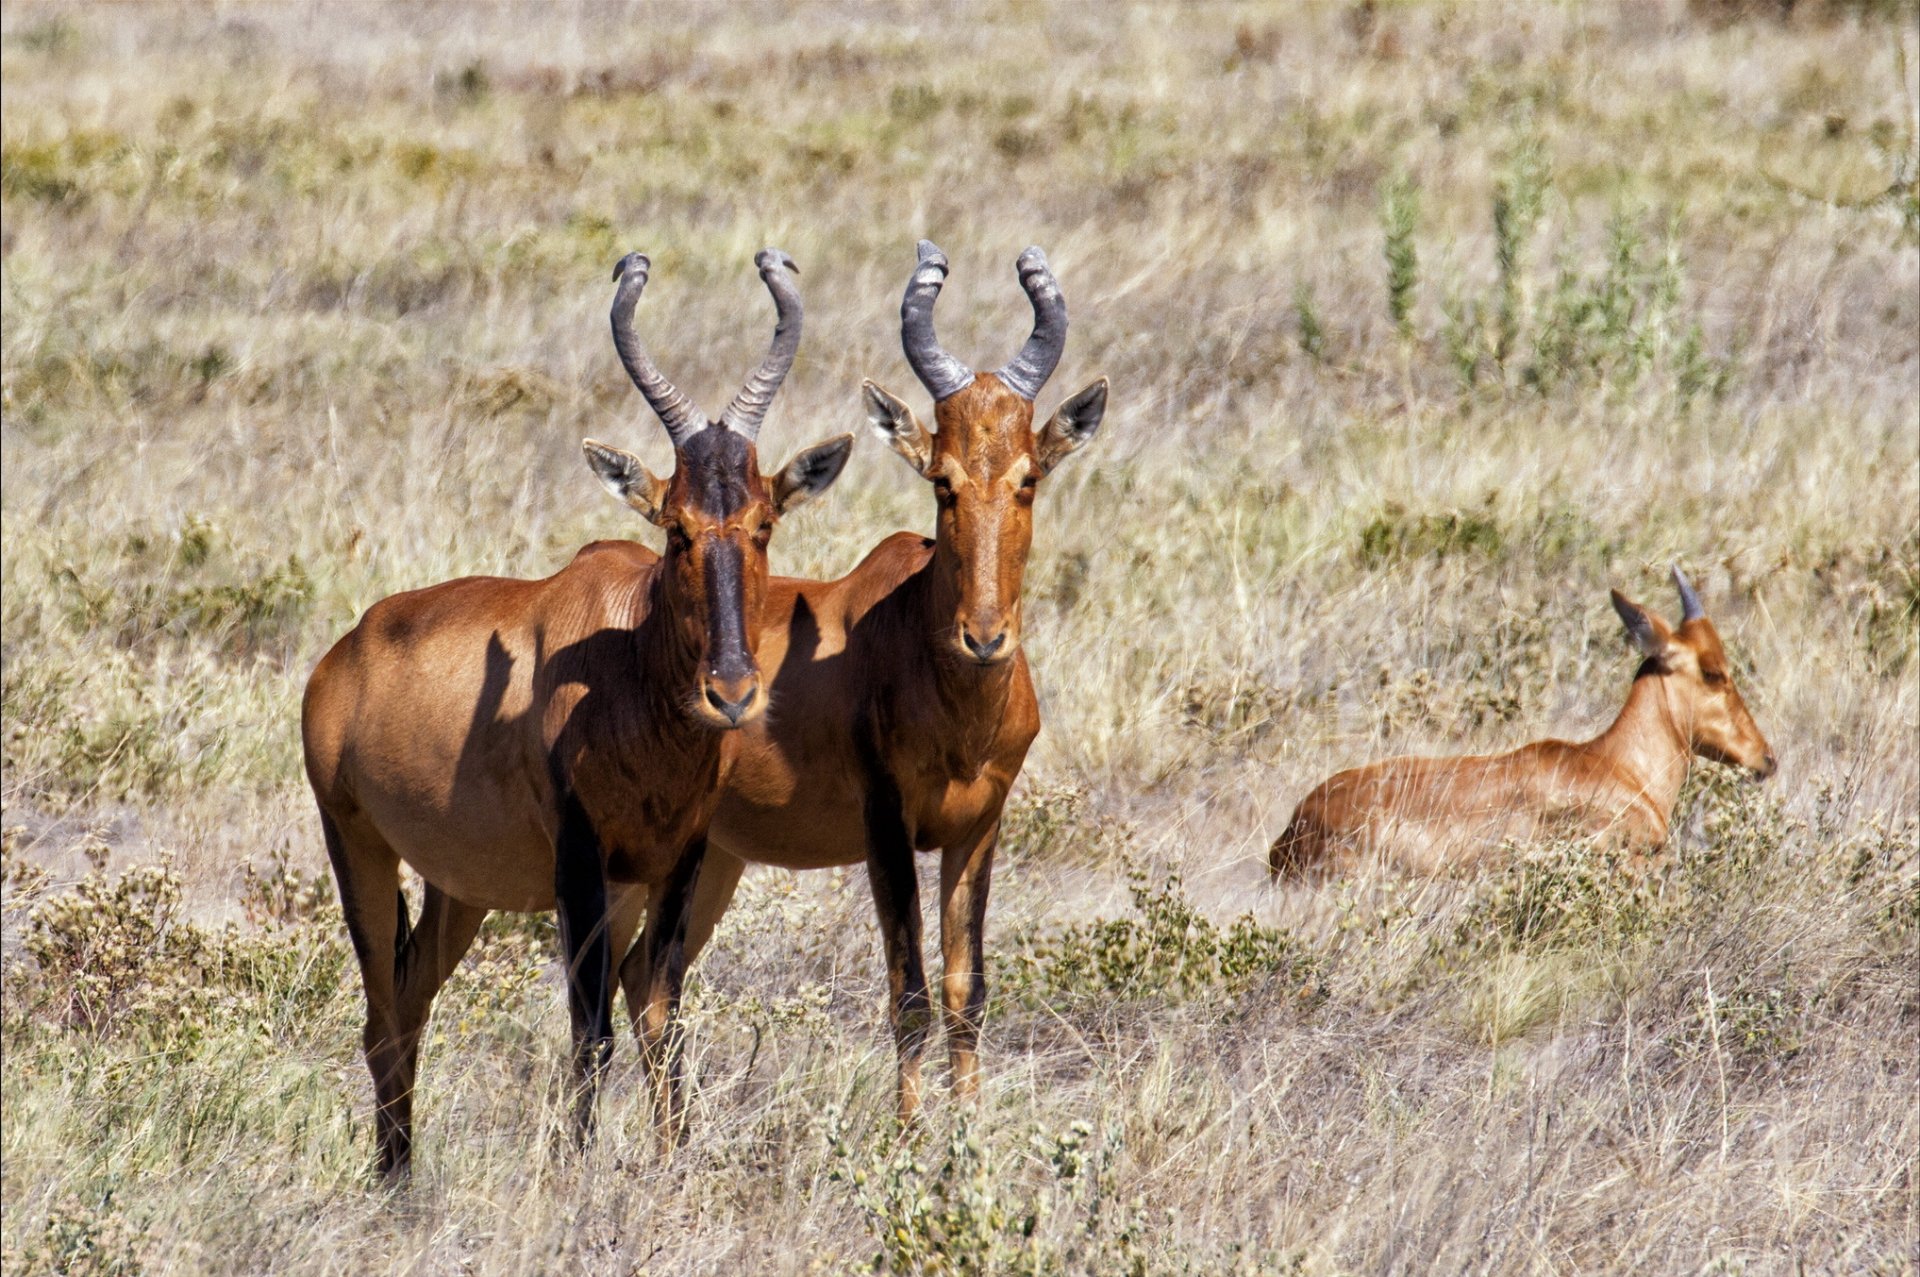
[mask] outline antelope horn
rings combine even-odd
[[[616,263],[612,277],[618,285],[610,316],[614,343],[627,373],[662,422],[677,449],[706,425],[705,421],[689,399],[663,377],[633,331],[631,317],[649,277],[650,261],[644,254],[633,251]]]
[[[1682,624],[1705,616],[1704,610],[1691,584],[1676,563],[1671,568],[1672,578],[1680,596],[1683,609]]]
[[[1032,402],[1055,370],[1063,352],[1067,327],[1066,307],[1058,284],[1041,249],[1034,245],[1026,249],[1015,262],[1020,282],[1033,307],[1035,322],[1030,336],[1017,356],[997,373],[1002,382],[1023,398]]]
[[[949,268],[946,256],[930,241],[922,240],[917,243],[918,263],[903,297],[901,308],[903,350],[916,375],[937,402],[958,392],[972,382],[975,374],[968,367],[942,350],[934,333],[932,310]]]
[[[799,269],[786,252],[770,247],[757,253],[754,261],[775,302],[778,317],[769,352],[722,415],[721,424],[751,440],[755,440],[774,397],[793,364],[801,338],[803,309],[794,278]]]

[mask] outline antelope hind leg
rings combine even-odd
[[[404,902],[399,893],[398,856],[373,832],[357,828],[350,839],[324,807],[319,815],[347,927],[360,970],[367,1006],[362,1046],[375,1091],[376,1172],[389,1183],[404,1178],[410,1170],[412,1149],[411,1070],[404,1067],[407,1054],[401,1040],[396,992]]]

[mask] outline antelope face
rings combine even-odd
[[[769,572],[768,549],[777,519],[832,485],[851,451],[852,435],[843,435],[800,452],[771,480],[759,473],[755,443],[717,423],[696,433],[676,451],[676,467],[671,480],[656,479],[634,455],[590,440],[585,445],[590,466],[610,490],[666,532],[666,551],[661,569],[668,574],[682,641],[698,653],[697,680],[688,706],[694,718],[722,730],[743,725],[764,711],[766,700],[756,656]]]
[[[994,374],[979,375],[967,388],[935,404],[936,431],[928,432],[907,404],[870,381],[864,385],[868,418],[875,430],[933,486],[936,502],[936,554],[947,557],[959,586],[953,625],[946,640],[960,659],[988,666],[1005,662],[1019,649],[1024,570],[1031,545],[1033,504],[1042,481],[1056,463],[1093,436],[1104,410],[1108,384],[1102,379],[1069,400],[1039,432],[1032,428],[1033,404],[1014,393]]]
[[[941,350],[933,335],[931,309],[947,270],[946,257],[924,240],[902,307],[903,345],[917,375],[935,399],[935,431],[928,431],[905,402],[870,381],[863,384],[868,422],[890,446],[933,486],[937,504],[936,555],[947,563],[947,578],[958,582],[953,623],[943,641],[955,658],[987,667],[1009,661],[1019,649],[1024,568],[1031,545],[1033,503],[1042,479],[1063,459],[1094,436],[1104,415],[1108,386],[1104,377],[1067,400],[1039,432],[1033,429],[1034,399],[1056,365],[1064,345],[1066,314],[1058,287],[1039,249],[1029,248],[1016,265],[1037,317],[1033,333],[1016,359],[995,373],[977,375]]]
[[[1686,732],[1694,753],[1707,759],[1741,767],[1758,780],[1773,776],[1778,763],[1734,683],[1722,642],[1690,584],[1676,566],[1672,573],[1683,604],[1683,620],[1677,629],[1615,591],[1612,601],[1634,641],[1664,680],[1676,718]]]
[[[1777,761],[1733,681],[1722,643],[1712,622],[1704,616],[1684,623],[1673,635],[1670,663],[1675,679],[1684,683],[1692,705],[1692,742],[1695,752],[1705,758],[1742,767],[1759,780],[1771,777],[1777,770]]]
[[[611,316],[615,343],[629,375],[662,420],[676,449],[672,479],[657,479],[633,454],[588,439],[584,444],[589,465],[609,490],[666,532],[667,601],[682,642],[697,654],[696,681],[687,704],[694,720],[723,730],[741,726],[764,711],[766,701],[756,655],[769,573],[767,552],[776,520],[827,489],[839,475],[850,452],[853,436],[842,435],[800,452],[770,480],[758,469],[756,439],[763,418],[797,351],[802,315],[791,258],[775,249],[765,249],[754,260],[775,301],[780,317],[768,355],[716,423],[707,420],[660,374],[632,331],[631,318],[651,266],[644,256],[630,253],[614,270],[618,288]]]

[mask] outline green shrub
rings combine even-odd
[[[1429,940],[1429,957],[1444,971],[1472,965],[1487,955],[1505,952],[1537,952],[1592,943],[1613,951],[1646,936],[1670,916],[1672,904],[1659,879],[1629,871],[1628,854],[1593,838],[1575,837],[1549,840],[1528,848],[1503,847],[1504,866],[1476,888],[1452,929]]]
[[[1120,1190],[1125,1141],[1119,1124],[1109,1124],[1097,1139],[1091,1124],[1075,1119],[1063,1132],[1032,1128],[1023,1143],[1012,1147],[960,1110],[938,1161],[929,1165],[912,1140],[896,1140],[884,1131],[863,1144],[852,1139],[844,1117],[835,1109],[825,1119],[832,1180],[848,1185],[877,1249],[871,1260],[871,1271],[907,1277],[1067,1277],[1093,1273],[1143,1277],[1214,1274],[1224,1277],[1296,1277],[1305,1272],[1305,1254],[1279,1254],[1232,1241],[1173,1259],[1154,1255],[1152,1217],[1143,1199],[1122,1200]]]
[[[283,562],[257,565],[244,561],[216,526],[190,514],[172,536],[134,535],[126,539],[120,561],[97,569],[64,562],[50,571],[68,623],[81,630],[104,633],[119,647],[134,648],[161,636],[207,642],[214,650],[243,659],[296,634],[311,612],[317,594],[314,582],[301,558],[290,554]]]
[[[1321,960],[1289,932],[1259,924],[1248,914],[1221,929],[1187,899],[1179,875],[1170,873],[1158,890],[1149,888],[1146,873],[1136,869],[1128,874],[1136,917],[1076,923],[1049,937],[1023,939],[997,977],[1009,995],[1033,1000],[1182,999],[1234,998],[1264,986],[1276,986],[1315,1004],[1325,998]]]
[[[9,1255],[4,1265],[7,1272],[29,1277],[138,1277],[146,1270],[142,1257],[144,1236],[115,1204],[115,1193],[109,1189],[92,1200],[69,1194],[50,1209],[37,1237],[17,1256]]]

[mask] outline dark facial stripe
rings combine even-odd
[[[716,539],[707,543],[703,564],[707,593],[708,617],[709,671],[722,679],[744,678],[752,673],[753,663],[745,643],[743,561],[739,546],[729,541]]]
[[[753,445],[741,435],[718,426],[712,426],[692,438],[680,450],[677,463],[685,477],[687,501],[691,508],[712,519],[725,521],[746,506],[754,494],[748,477],[753,473]]]

